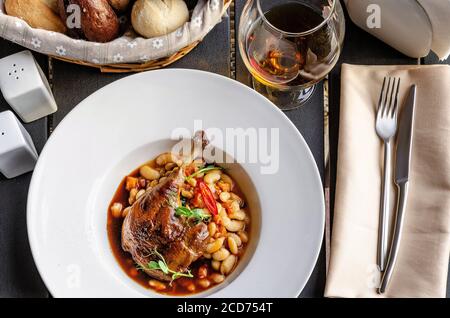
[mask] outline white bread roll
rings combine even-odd
[[[185,2],[182,0],[137,0],[134,5],[132,10],[131,19],[134,30],[141,35],[147,38],[158,37],[173,32],[189,20],[189,12]]]

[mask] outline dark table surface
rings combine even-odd
[[[302,108],[286,113],[302,134],[311,149],[322,177],[326,174],[324,162],[324,115],[329,116],[331,190],[331,207],[333,206],[339,120],[340,66],[343,63],[364,64],[426,64],[443,63],[450,64],[450,60],[441,62],[432,54],[421,60],[408,58],[355,26],[347,16],[347,29],[344,49],[339,63],[324,83],[319,85],[309,103]],[[0,177],[0,297],[50,297],[36,269],[29,246],[26,227],[26,209],[27,195],[31,173],[9,180]],[[97,69],[70,64],[49,58],[37,53],[33,53],[50,81],[59,108],[58,112],[41,120],[25,125],[32,137],[38,150],[41,151],[47,139],[63,118],[82,100],[105,85],[130,74],[102,74]],[[205,38],[201,44],[185,57],[170,66],[172,68],[187,68],[203,70],[220,74],[250,85],[250,76],[242,62],[235,41],[240,13],[246,0],[235,0],[230,9],[228,15]],[[314,271],[300,297],[323,297],[326,275],[326,244],[324,244]],[[0,58],[22,50],[19,46],[0,39]],[[0,112],[10,108],[4,99],[0,96]],[[323,110],[328,101],[329,113]],[[450,289],[446,295],[450,296]]]

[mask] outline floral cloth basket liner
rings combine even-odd
[[[98,65],[120,63],[141,63],[169,56],[194,42],[201,40],[221,19],[226,1],[218,0],[199,0],[191,15],[191,20],[175,31],[164,36],[148,39],[142,38],[133,31],[128,31],[122,36],[108,43],[99,43],[70,38],[64,34],[32,28],[21,19],[7,15],[4,6],[4,0],[0,0],[0,37],[30,49],[44,54],[81,61]],[[124,17],[119,18],[124,22]]]

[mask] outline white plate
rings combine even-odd
[[[279,171],[275,174],[261,175],[261,164],[243,163],[242,167],[253,183],[262,209],[252,216],[257,222],[256,236],[250,237],[256,248],[247,252],[248,256],[241,273],[218,288],[204,294],[216,297],[296,297],[304,287],[315,265],[322,242],[324,223],[324,205],[322,185],[314,159],[303,138],[287,117],[266,99],[247,87],[230,79],[209,73],[189,70],[160,70],[134,75],[115,82],[91,95],[70,112],[52,134],[41,155],[32,178],[28,200],[27,222],[30,244],[39,272],[52,295],[56,297],[120,297],[161,296],[134,282],[124,273],[115,260],[110,249],[106,231],[107,207],[122,177],[157,154],[168,150],[170,143],[169,139],[174,128],[185,127],[193,130],[194,120],[203,120],[203,128],[216,127],[224,131],[228,128],[279,128]]]

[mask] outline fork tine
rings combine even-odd
[[[378,113],[380,114],[381,109],[383,100],[383,95],[385,88],[386,81],[386,77],[385,76],[383,82],[382,87],[382,91],[381,89],[378,105]]]
[[[388,80],[387,88],[385,94],[384,103],[381,116],[385,116],[387,114],[388,104],[387,104],[389,96],[389,93],[391,89],[391,77],[389,77]]]
[[[391,116],[393,117],[397,115],[398,109],[398,101],[399,91],[401,80],[401,78],[398,78],[396,93],[395,98],[393,110]]]
[[[388,108],[387,107],[386,115],[391,116],[392,113],[394,108],[394,93],[396,89],[396,79],[394,76],[393,81],[393,82],[390,93],[390,98]]]

